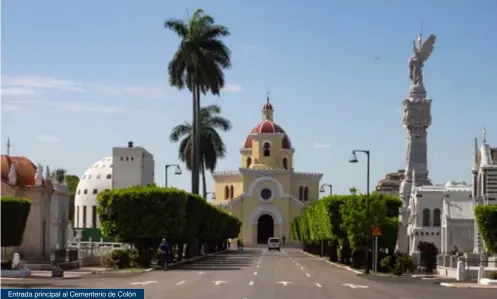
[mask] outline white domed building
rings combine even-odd
[[[97,213],[97,196],[100,192],[112,189],[112,157],[107,157],[94,163],[85,171],[78,184],[75,199],[74,226],[77,228],[99,228],[100,225]]]
[[[85,240],[91,236],[94,241],[100,239],[100,223],[97,211],[97,195],[101,192],[117,188],[124,188],[130,186],[146,186],[154,183],[154,169],[155,165],[153,155],[141,147],[134,147],[133,142],[129,142],[127,147],[114,147],[112,150],[112,156],[101,159],[91,164],[89,168],[85,171],[78,184],[75,197],[73,227],[83,233],[79,237]]]

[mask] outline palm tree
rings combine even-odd
[[[169,81],[171,86],[174,86],[181,90],[186,86],[192,94],[193,106],[193,113],[192,132],[193,142],[191,146],[193,154],[191,163],[192,177],[192,193],[199,194],[199,174],[201,157],[200,156],[202,142],[200,138],[200,94],[205,94],[208,92],[219,96],[221,90],[224,86],[224,70],[231,67],[231,50],[219,39],[230,35],[228,28],[224,26],[217,25],[212,17],[206,14],[201,9],[197,9],[191,18],[187,22],[179,19],[170,19],[165,22],[165,28],[171,30],[180,37],[181,41],[178,48],[168,66]]]
[[[215,170],[218,159],[224,157],[226,153],[226,147],[218,131],[219,130],[226,132],[232,128],[231,122],[226,118],[219,116],[221,109],[218,105],[210,105],[201,108],[199,116],[200,132],[199,136],[201,141],[200,152],[201,161],[200,162],[200,168],[202,176],[203,194],[205,199],[207,196],[207,192],[205,170],[212,172]],[[191,160],[193,145],[193,127],[190,123],[186,122],[176,126],[171,130],[170,139],[173,142],[178,142],[180,138],[184,137],[181,141],[179,147],[179,158],[185,163],[187,168],[191,170],[192,166]]]

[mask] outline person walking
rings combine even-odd
[[[165,237],[164,239],[163,237],[162,242],[159,247],[160,261],[162,270],[167,270],[168,263],[169,245]]]

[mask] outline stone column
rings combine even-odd
[[[416,86],[411,88],[408,98],[403,101],[403,126],[407,129],[405,167],[405,177],[400,186],[399,195],[403,203],[400,212],[400,221],[397,244],[397,250],[404,252],[410,252],[407,235],[407,222],[409,202],[413,185],[413,180],[415,186],[431,185],[431,181],[428,177],[427,148],[427,130],[431,123],[431,100],[426,99],[426,93],[424,88],[417,88]],[[414,171],[416,178],[411,177]]]

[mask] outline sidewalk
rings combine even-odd
[[[468,282],[454,282],[446,283],[448,282],[443,282],[439,284],[444,287],[457,288],[465,288],[484,289],[497,289],[497,285],[487,285],[479,284],[475,282],[474,283]]]
[[[108,269],[100,267],[84,267],[82,268],[76,269],[69,271],[64,271],[64,276],[60,278],[54,278],[57,279],[77,279],[82,277],[86,275],[99,273],[108,271]],[[31,275],[26,278],[2,277],[1,280],[10,280],[12,281],[36,279],[52,279],[52,271],[38,270],[31,270]]]

